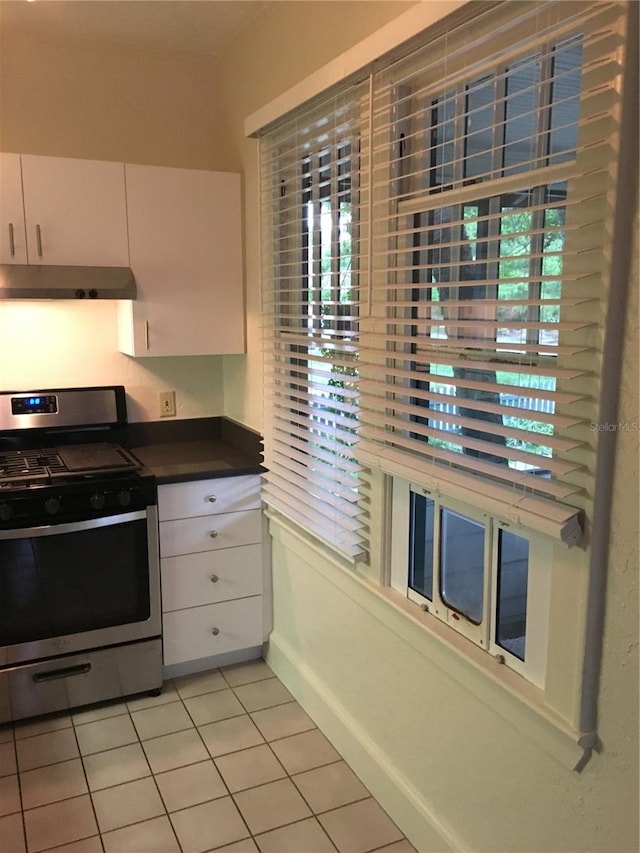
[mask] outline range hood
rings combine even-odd
[[[132,270],[128,267],[104,267],[9,264],[0,264],[0,300],[49,299],[136,299],[137,292],[135,279]]]

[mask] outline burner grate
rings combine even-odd
[[[67,482],[79,482],[89,477],[112,477],[133,473],[141,467],[139,462],[133,458],[120,446],[103,443],[87,445],[59,446],[47,449],[40,449],[0,451],[0,489],[15,489],[63,480]]]
[[[55,450],[27,450],[25,451],[11,451],[0,453],[0,482],[6,480],[41,478],[58,471],[64,470],[64,464]]]

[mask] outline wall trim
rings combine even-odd
[[[336,696],[276,631],[271,635],[265,660],[316,723],[407,837],[418,850],[452,851],[452,853],[467,853],[471,850],[435,812],[415,788],[397,769],[388,757],[345,709]]]

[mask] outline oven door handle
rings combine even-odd
[[[112,526],[145,519],[147,515],[145,510],[81,521],[41,526],[0,531],[0,540],[32,538],[79,532],[96,528]]]

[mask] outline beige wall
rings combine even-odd
[[[378,606],[373,595],[302,539],[273,523],[274,627],[268,659],[300,701],[324,727],[421,852],[451,849],[487,851],[629,853],[638,849],[638,552],[637,433],[620,435],[616,472],[599,719],[602,747],[580,775],[572,770],[571,755],[533,724],[516,726],[494,691],[477,689],[478,679],[470,667],[436,665],[401,616]],[[354,43],[367,27],[350,30],[341,27],[341,3],[293,3],[265,21],[259,32],[249,33],[220,66],[221,86],[230,128],[237,143],[245,179],[245,225],[249,350],[246,360],[224,359],[227,411],[259,428],[262,423],[262,368],[260,351],[257,143],[242,138],[242,120],[347,45],[333,41],[348,31]],[[626,397],[619,419],[638,422],[637,342],[638,332],[637,272],[627,322],[623,385]],[[389,10],[370,2],[365,15],[379,13],[379,25]],[[289,45],[291,33],[312,33],[309,39]]]
[[[10,33],[5,30],[0,41],[1,82],[0,87],[0,150],[36,154],[221,170],[232,169],[231,138],[221,125],[215,62],[110,49],[59,41],[48,41]]]
[[[231,171],[238,163],[232,152],[232,138],[221,125],[216,69],[212,62],[121,51],[9,35],[5,30],[0,43],[0,150],[4,151]],[[99,384],[125,384],[129,397],[130,420],[158,419],[157,391],[175,388],[179,418],[224,414],[223,364],[221,357],[133,359],[117,352],[115,303],[88,304],[32,302],[0,304],[0,387],[14,389]]]

